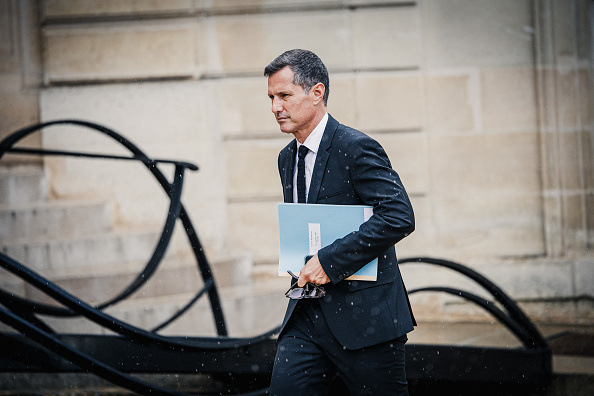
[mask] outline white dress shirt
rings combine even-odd
[[[306,202],[309,193],[310,185],[313,171],[319,147],[328,119],[328,113],[326,113],[322,119],[303,143],[309,150],[305,157],[306,194]],[[293,178],[293,202],[298,203],[297,186],[297,165],[299,148],[302,144],[297,141],[297,147],[295,159],[295,166]]]

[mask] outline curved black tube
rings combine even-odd
[[[489,301],[477,295],[463,290],[446,287],[425,287],[423,288],[414,289],[409,291],[409,295],[420,292],[442,292],[458,296],[472,302],[485,310],[489,313],[514,334],[522,343],[526,348],[533,348],[533,339],[528,331],[513,320],[503,311]]]
[[[0,160],[6,152],[48,155],[65,155],[98,158],[109,158],[141,161],[154,176],[170,198],[170,206],[167,219],[158,244],[144,269],[129,286],[113,298],[96,306],[99,310],[120,302],[140,288],[151,276],[155,271],[161,260],[168,245],[173,232],[173,227],[177,218],[181,220],[198,264],[198,268],[205,283],[214,279],[207,260],[195,230],[183,205],[180,200],[184,169],[198,170],[196,166],[186,162],[151,159],[135,145],[127,139],[113,130],[97,124],[80,120],[69,119],[44,122],[20,129],[0,141]],[[104,134],[119,142],[132,153],[134,157],[126,157],[85,153],[77,153],[62,151],[21,149],[13,147],[16,143],[30,134],[51,125],[73,125],[84,126]],[[207,291],[218,335],[226,336],[228,334],[220,300],[216,287],[212,287]],[[73,311],[66,309],[36,302],[20,298],[19,304],[35,312],[55,316],[69,316],[76,315]],[[159,162],[172,163],[176,165],[176,171],[173,183],[169,183],[163,174],[155,165]]]
[[[26,336],[30,339],[42,345],[53,352],[77,365],[81,368],[91,372],[112,383],[143,395],[149,394],[154,395],[181,396],[190,396],[190,394],[179,392],[158,386],[136,378],[126,374],[93,358],[62,342],[54,335],[46,332],[14,314],[0,307],[0,320]],[[261,390],[245,393],[237,396],[262,396],[267,394],[268,389]]]
[[[140,343],[179,350],[187,349],[196,350],[216,350],[236,348],[254,344],[269,338],[278,332],[280,326],[261,335],[250,338],[228,338],[224,337],[206,338],[187,342],[156,334],[130,325],[89,305],[83,301],[73,296],[37,273],[0,252],[0,266],[17,276],[75,312],[89,319],[95,323],[122,335],[132,338]]]
[[[174,314],[168,319],[163,322],[149,331],[152,333],[156,333],[166,327],[182,315],[206,292],[211,288],[214,287],[214,282],[211,280],[206,283],[203,287],[186,305],[181,308]]]
[[[108,380],[113,383],[124,387],[140,394],[154,394],[164,395],[185,396],[186,394],[168,390],[160,387],[154,386],[125,374],[87,355],[82,353],[57,339],[54,335],[48,333],[6,310],[0,307],[0,320],[6,324],[12,327],[31,339],[72,362],[80,367]]]
[[[425,257],[416,257],[399,260],[399,264],[414,263],[423,263],[436,265],[448,268],[458,272],[468,277],[484,288],[487,291],[508,311],[510,316],[523,330],[530,338],[526,346],[530,348],[548,348],[547,342],[538,330],[525,314],[505,292],[488,279],[477,272],[465,266],[448,260]]]

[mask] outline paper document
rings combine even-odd
[[[373,213],[373,208],[369,206],[349,205],[294,204],[290,203],[278,203],[278,211],[280,244],[279,261],[279,276],[288,276],[287,269],[298,275],[305,262],[305,256],[316,254],[318,250],[345,236],[350,233],[359,229],[360,225],[369,219]],[[378,262],[377,258],[346,279],[351,280],[360,280],[375,281],[377,277],[377,266]]]

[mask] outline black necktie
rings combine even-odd
[[[306,188],[305,165],[305,157],[309,150],[306,146],[302,145],[299,148],[298,156],[297,173],[297,189],[298,203],[306,203]]]

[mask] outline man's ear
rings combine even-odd
[[[325,93],[325,87],[322,83],[318,83],[312,87],[311,91],[314,97],[314,103],[317,104],[320,102],[323,102],[323,98]]]

